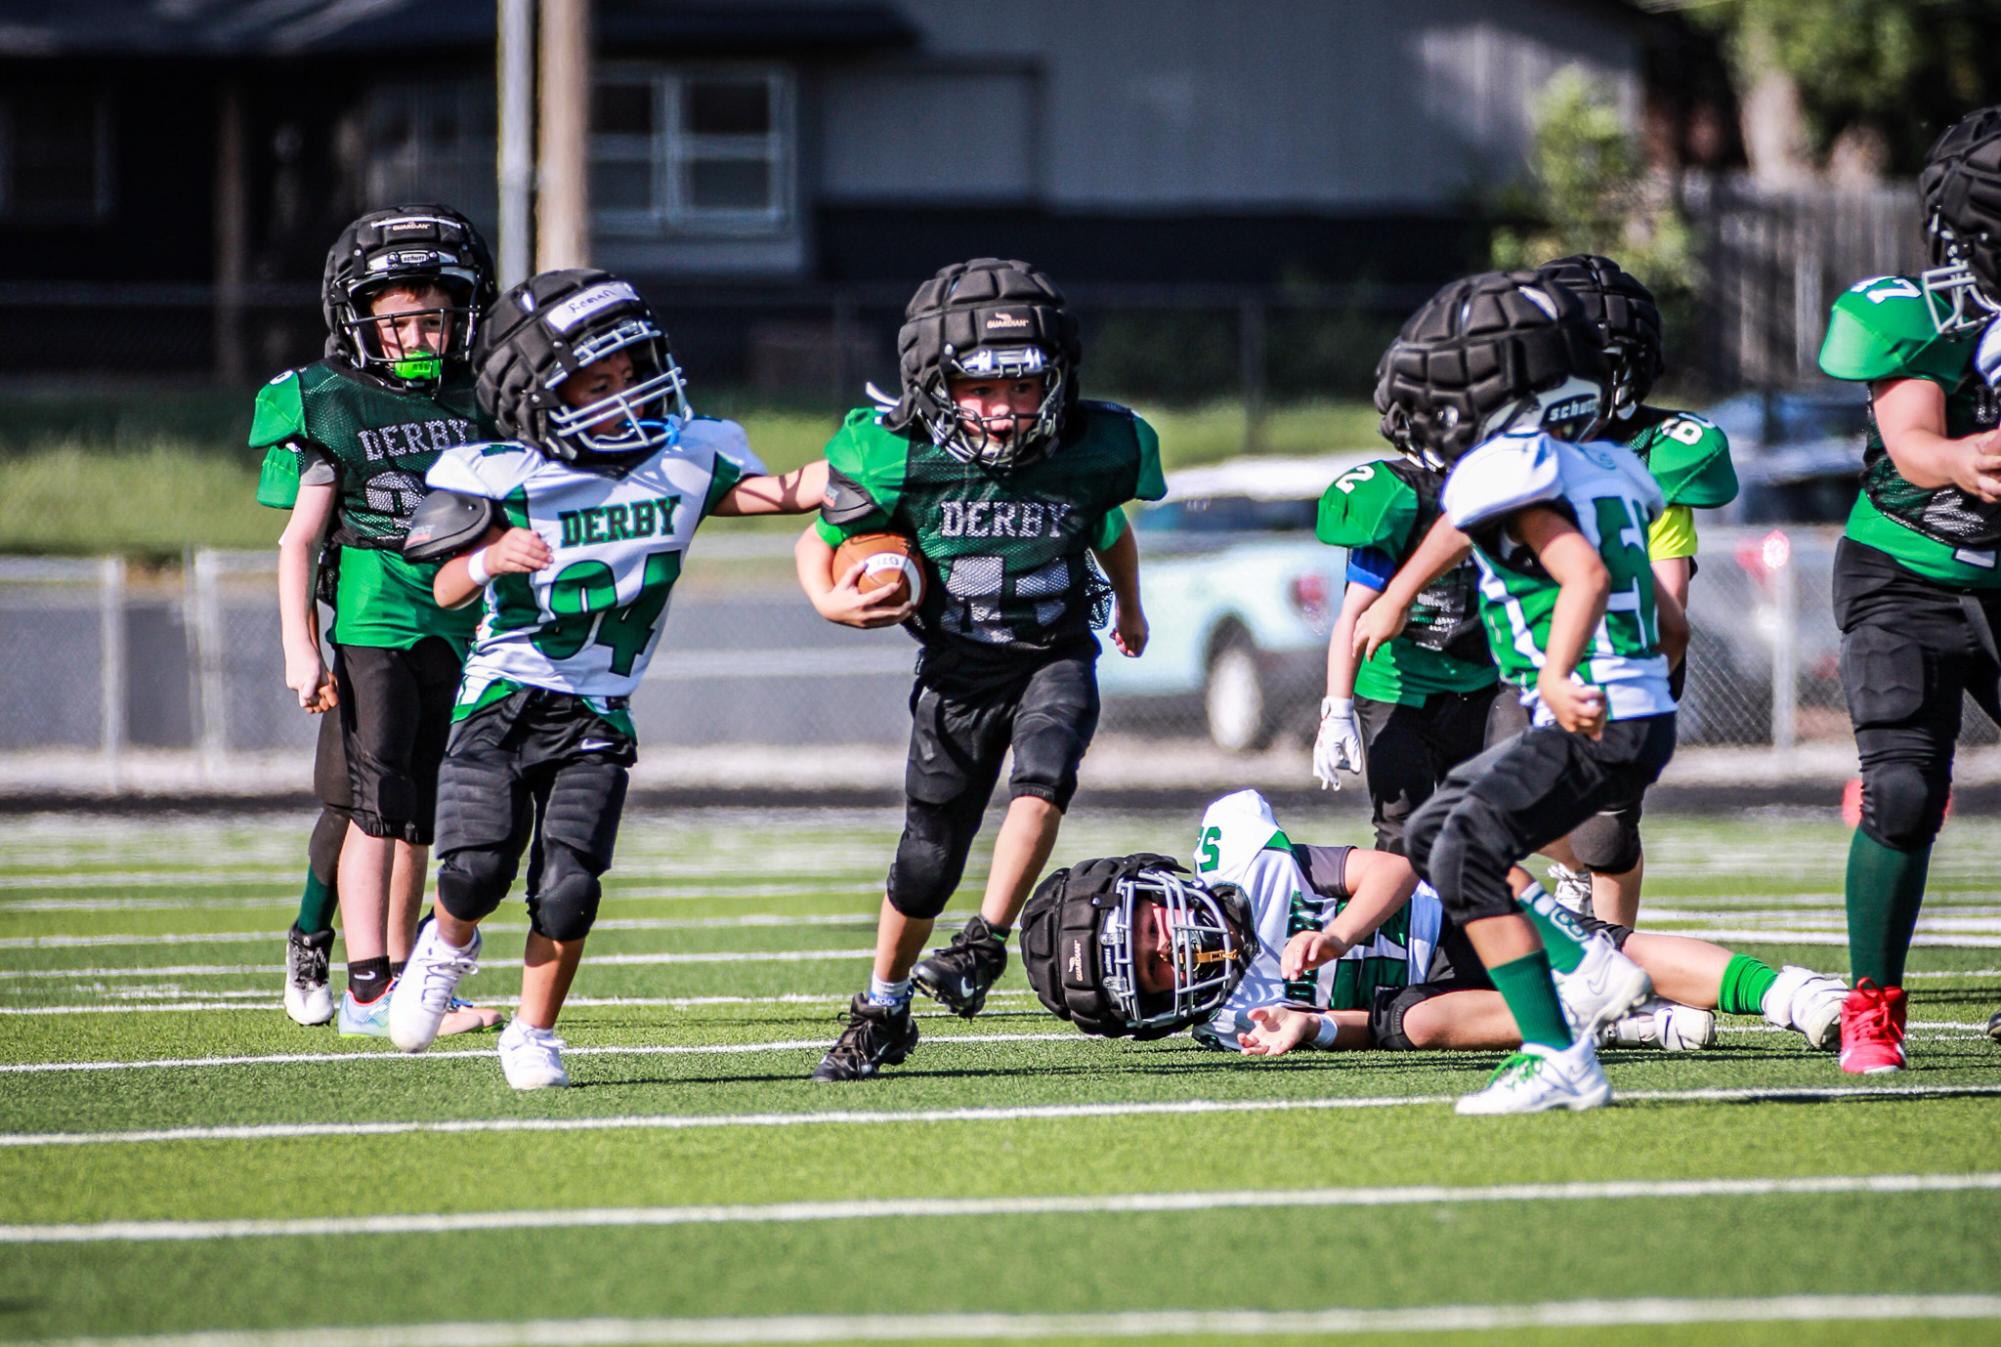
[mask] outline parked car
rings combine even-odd
[[[1380,452],[1358,451],[1312,458],[1248,458],[1169,474],[1165,499],[1142,508],[1133,521],[1141,551],[1143,591],[1151,629],[1149,649],[1141,660],[1107,658],[1099,665],[1100,685],[1115,715],[1120,700],[1146,699],[1151,713],[1195,721],[1219,747],[1239,753],[1265,747],[1282,726],[1311,731],[1324,687],[1325,649],[1345,576],[1346,550],[1320,544],[1313,535],[1318,498],[1339,472],[1380,457]]]
[[[1740,393],[1702,412],[1728,436],[1741,490],[1737,499],[1708,518],[1727,524],[1810,524],[1843,522],[1855,502],[1867,423],[1866,391],[1856,386],[1830,383],[1803,389]]]

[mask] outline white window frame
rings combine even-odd
[[[797,154],[794,77],[783,68],[730,66],[670,67],[614,63],[603,68],[598,78],[602,85],[642,85],[650,91],[655,131],[650,135],[593,131],[590,152],[594,168],[623,164],[648,173],[648,206],[638,209],[593,208],[594,224],[608,233],[697,238],[773,238],[790,236],[795,230],[795,166]],[[688,86],[706,81],[764,84],[772,114],[764,136],[695,134],[684,129],[684,96]],[[704,160],[764,163],[770,175],[771,193],[766,207],[750,210],[703,207],[692,199],[691,166]]]

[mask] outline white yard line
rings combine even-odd
[[[593,967],[681,964],[722,964],[764,962],[800,962],[873,958],[874,948],[842,950],[811,950],[665,952],[596,954],[590,959]],[[163,977],[280,975],[285,971],[282,964],[241,964],[233,965],[183,965],[57,969],[22,969],[0,970],[0,980],[55,980]],[[328,965],[333,972],[345,971],[346,963],[334,962]]]
[[[718,1318],[606,1318],[409,1324],[44,1340],[26,1347],[376,1347],[388,1341],[404,1347],[689,1347],[693,1345],[908,1341],[927,1342],[1216,1336],[1245,1337],[1430,1333],[1742,1323],[1837,1323],[1924,1320],[1981,1321],[2001,1318],[2001,1296],[1978,1294],[1938,1295],[1802,1295],[1736,1299],[1646,1298],[1501,1304],[1447,1304],[1388,1309],[1333,1308],[1295,1311],[1152,1309],[1063,1314],[993,1312],[850,1316],[818,1315]]]
[[[488,1230],[650,1227],[758,1223],[791,1224],[883,1219],[1208,1212],[1220,1210],[1645,1200],[1853,1194],[1881,1195],[2001,1190],[2001,1171],[1966,1174],[1904,1174],[1447,1186],[1431,1185],[968,1198],[938,1197],[750,1204],[383,1214],[361,1217],[103,1222],[90,1224],[0,1225],[0,1245],[233,1240],[295,1237],[438,1234]]]
[[[273,1012],[281,1008],[280,1000],[270,992],[247,993],[223,991],[192,997],[154,1002],[121,1000],[79,1005],[0,1007],[0,1016],[56,1015],[152,1012],[179,1013],[223,1011]],[[643,1007],[685,1009],[721,1006],[793,1005],[846,1005],[849,993],[786,993],[767,995],[726,995],[671,997],[605,997],[569,996],[564,1007]],[[988,1000],[1030,999],[1034,994],[1022,988],[989,991]],[[519,989],[493,988],[495,996],[511,1000]],[[239,998],[247,995],[265,997],[262,1004],[219,998]],[[931,1012],[919,1011],[920,1017]]]
[[[640,1115],[570,1118],[482,1118],[399,1121],[302,1122],[90,1132],[0,1132],[0,1149],[196,1141],[254,1141],[325,1136],[343,1137],[525,1132],[660,1131],[787,1127],[1007,1122],[1121,1117],[1384,1109],[1447,1104],[1456,1100],[1454,1095],[1396,1096],[1291,1099],[1138,1101],[987,1108],[734,1114]],[[1616,1098],[1626,1102],[1853,1102],[1874,1099],[2001,1096],[2001,1085],[1895,1086],[1758,1087],[1622,1092]]]
[[[740,929],[833,926],[875,926],[877,914],[799,914],[761,913],[701,918],[602,918],[595,922],[592,933],[612,931],[642,931]],[[0,950],[208,944],[274,944],[283,938],[283,931],[265,930],[227,932],[98,934],[84,935],[58,934],[0,938]],[[521,934],[530,929],[525,922],[482,922],[483,932]],[[969,913],[941,913],[940,921],[963,920]]]

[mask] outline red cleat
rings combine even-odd
[[[1841,1013],[1840,1067],[1847,1073],[1870,1074],[1903,1069],[1907,1064],[1903,1041],[1905,1035],[1906,997],[1901,987],[1882,988],[1866,977],[1860,980],[1844,1001]]]

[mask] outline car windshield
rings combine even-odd
[[[1140,518],[1145,530],[1186,534],[1254,533],[1311,531],[1315,525],[1318,502],[1313,499],[1262,499],[1240,496],[1209,496],[1168,501],[1145,511]]]

